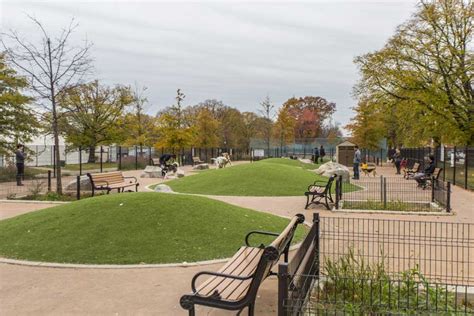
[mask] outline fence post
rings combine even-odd
[[[138,170],[138,159],[137,146],[135,146],[135,170]]]
[[[36,145],[35,155],[36,167],[38,167],[38,145]]]
[[[79,146],[79,167],[80,175],[82,175],[82,148],[83,147]]]
[[[380,152],[380,166],[382,166],[383,162],[383,150],[381,147]]]
[[[383,197],[384,209],[388,208],[387,207],[387,185],[386,178],[383,178]]]
[[[456,185],[456,154],[457,150],[456,146],[454,146],[453,153],[453,173],[452,184],[455,185]]]
[[[446,165],[447,155],[446,146],[444,146],[442,147],[443,153],[443,181],[447,180],[446,179]]]
[[[466,145],[465,149],[464,158],[464,177],[465,175],[464,184],[464,188],[467,189],[468,189],[468,155],[468,148]]]
[[[48,170],[48,192],[51,192],[51,170]]]
[[[80,194],[81,196],[80,189],[81,189],[80,186],[80,176],[77,176],[76,179],[77,182],[76,185],[77,190],[76,194],[77,200],[80,200]]]
[[[102,174],[103,170],[103,148],[104,147],[100,146],[100,171]]]
[[[431,184],[432,182],[431,189],[431,202],[434,202],[435,198],[435,186],[439,186],[438,185],[437,181],[434,176],[431,176]]]
[[[315,258],[316,275],[319,280],[320,266],[320,218],[319,213],[313,213],[313,225],[316,225],[316,234],[315,247],[316,251]],[[342,181],[342,177],[341,175],[341,179]]]
[[[286,315],[285,306],[286,301],[288,297],[288,263],[283,262],[285,263],[280,263],[278,266],[278,316],[284,316]]]
[[[335,206],[336,210],[340,209],[339,208],[339,201],[340,193],[339,195],[340,191],[339,193],[340,187],[339,189],[340,183],[340,179],[338,176],[336,179],[336,188],[335,192],[336,196],[335,199],[336,197]]]
[[[380,195],[381,193],[380,198],[381,202],[383,202],[383,187],[384,179],[382,174],[380,177]]]
[[[451,182],[448,181],[447,184],[447,195],[446,210],[448,213],[451,212],[451,204],[450,206],[451,198]]]
[[[148,165],[152,165],[151,161],[152,163],[151,152],[151,146],[148,147],[149,154],[148,157],[149,155]]]
[[[122,152],[122,148],[123,147],[119,146],[118,151],[118,170],[121,170],[121,162]]]

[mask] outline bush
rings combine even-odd
[[[435,309],[445,311],[474,311],[466,302],[457,302],[455,293],[449,291],[447,285],[434,284],[427,280],[416,266],[412,269],[399,273],[389,273],[385,268],[384,260],[372,263],[367,262],[351,248],[347,254],[335,260],[325,260],[325,274],[313,290],[310,305],[311,310],[347,313],[351,315],[383,315],[403,311],[403,314],[414,314],[422,312],[429,313]]]
[[[5,167],[0,167],[0,182],[11,182],[16,181],[16,177],[17,171],[16,166],[12,165],[9,165]],[[46,176],[47,172],[43,170],[35,169],[36,168],[25,167],[24,179],[28,180],[37,178],[39,175],[43,174]]]
[[[149,166],[149,161],[148,157],[138,157],[137,162],[137,166],[136,163],[135,156],[129,156],[127,157],[123,157],[121,160],[121,170],[127,170],[144,169],[148,164]]]

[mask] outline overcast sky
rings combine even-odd
[[[353,115],[351,109],[355,104],[350,92],[359,75],[352,61],[355,56],[381,48],[398,25],[410,17],[417,1],[360,1],[264,2],[248,2],[226,1],[215,2],[149,1],[39,1],[1,0],[1,30],[16,29],[25,37],[33,41],[38,37],[26,15],[33,15],[44,23],[49,32],[56,33],[74,17],[80,24],[74,37],[76,41],[86,38],[94,43],[92,51],[95,69],[94,77],[110,84],[140,84],[148,87],[149,113],[154,114],[159,110],[173,103],[177,87],[186,94],[185,105],[192,105],[204,100],[214,98],[245,111],[258,111],[259,102],[268,94],[278,108],[288,97],[309,95],[321,96],[337,104],[337,111],[333,119],[345,125]]]

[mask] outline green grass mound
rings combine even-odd
[[[9,258],[48,262],[103,264],[174,263],[189,262],[231,257],[244,242],[245,235],[252,230],[262,230],[280,232],[289,223],[287,219],[231,205],[203,197],[193,196],[155,193],[144,193],[116,194],[91,198],[39,211],[0,221],[0,256]],[[274,239],[266,237],[260,239],[256,237],[251,241],[258,245],[262,242],[268,244]],[[302,227],[297,233],[297,240],[301,240],[305,231]]]
[[[177,192],[212,195],[239,196],[302,196],[307,189],[308,185],[317,180],[327,182],[328,178],[316,174],[308,170],[300,168],[300,162],[288,159],[274,158],[252,163],[239,165],[221,169],[206,170],[194,175],[170,181],[165,183]],[[351,190],[352,186],[349,185],[346,187]]]
[[[262,159],[261,163],[271,163],[285,165],[289,166],[298,167],[309,170],[314,170],[318,168],[321,164],[308,163],[304,163],[298,160],[291,159],[275,158],[271,158],[263,160]]]

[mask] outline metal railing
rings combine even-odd
[[[428,179],[425,184],[421,185],[412,179],[408,180],[400,177],[381,177],[366,177],[360,180],[349,182],[343,181],[341,176],[336,181],[336,201],[335,205],[336,209],[349,210],[370,210],[387,211],[410,212],[432,212],[451,211],[451,190],[450,183],[439,179]]]
[[[474,285],[474,223],[449,223],[441,222],[392,220],[320,216],[315,212],[312,227],[298,250],[288,263],[279,263],[278,280],[278,315],[288,315],[351,314],[355,315],[368,314],[384,315],[389,314],[429,314],[443,312],[454,314],[473,314],[472,293]]]

